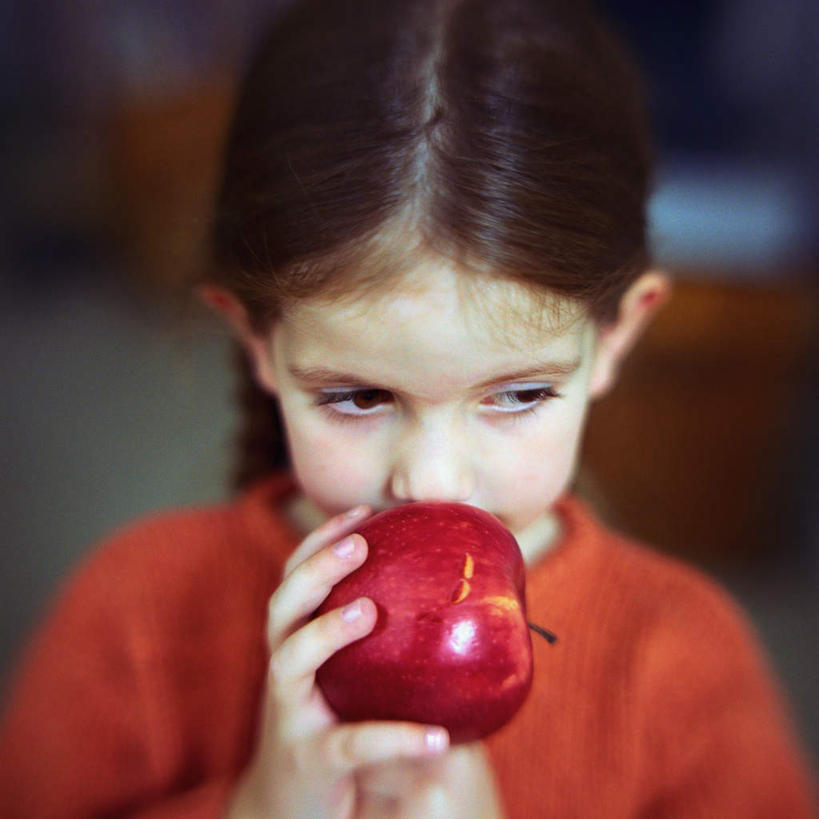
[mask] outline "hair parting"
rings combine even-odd
[[[211,224],[208,280],[232,291],[245,305],[255,329],[266,330],[292,301],[308,297],[344,298],[389,287],[396,276],[425,262],[443,259],[470,273],[511,278],[536,291],[577,300],[600,322],[612,320],[623,292],[648,265],[645,208],[651,180],[651,150],[642,88],[623,48],[582,0],[298,0],[278,17],[252,60],[240,91],[224,155],[222,180]],[[248,461],[262,457],[248,449],[259,444],[248,426],[262,424],[262,412],[248,409],[241,445]],[[281,449],[268,463],[277,466],[285,456]],[[240,476],[259,472],[239,468]]]

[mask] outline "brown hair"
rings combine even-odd
[[[580,0],[305,0],[295,3],[274,25],[252,62],[241,89],[224,157],[222,184],[212,223],[210,280],[229,288],[244,302],[257,329],[266,329],[290,299],[319,294],[331,296],[381,285],[408,259],[438,254],[461,266],[513,278],[539,290],[581,300],[600,322],[612,319],[623,291],[647,265],[645,208],[650,182],[651,160],[641,87],[619,44]],[[286,460],[275,402],[245,383],[246,421],[238,479],[242,484]]]

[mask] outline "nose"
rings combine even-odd
[[[465,502],[471,498],[475,490],[475,479],[467,438],[456,418],[436,418],[419,421],[408,428],[398,441],[395,449],[389,489],[393,498],[401,502],[422,501],[440,501]]]

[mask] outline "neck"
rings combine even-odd
[[[522,531],[515,535],[521,550],[526,566],[530,567],[543,557],[559,540],[561,532],[561,525],[558,517],[552,511],[547,511],[537,518]]]

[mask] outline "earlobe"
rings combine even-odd
[[[273,364],[272,346],[269,339],[254,329],[246,307],[231,291],[216,285],[207,284],[197,287],[197,294],[202,301],[228,323],[238,341],[242,344],[251,361],[257,384],[264,390],[272,394],[276,393],[276,382]]]
[[[250,346],[245,345],[252,362],[256,382],[261,389],[272,395],[277,394],[277,383],[274,366],[272,345],[265,339],[255,336]]]
[[[660,271],[650,271],[641,275],[628,289],[621,299],[617,319],[611,324],[599,330],[595,360],[590,383],[590,393],[593,398],[601,397],[613,387],[618,375],[620,366],[658,311],[670,296],[671,286],[669,277]]]

